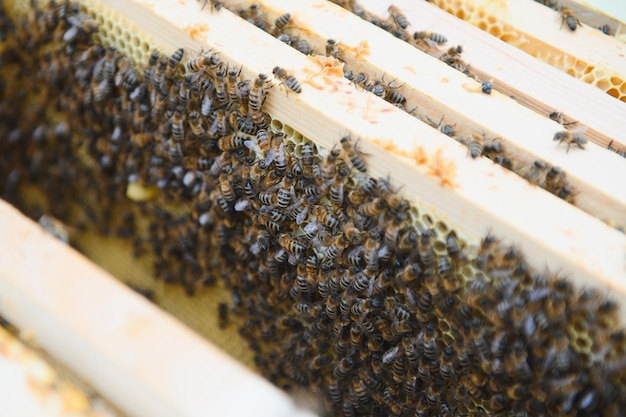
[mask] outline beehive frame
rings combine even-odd
[[[428,129],[420,127],[410,117],[398,112],[383,104],[365,98],[366,112],[379,110],[388,115],[382,123],[389,123],[395,126],[415,126],[415,142],[430,159],[430,163],[417,169],[424,178],[417,183],[405,185],[404,192],[409,195],[420,195],[426,204],[432,204],[436,212],[445,212],[450,223],[461,224],[467,221],[467,210],[460,212],[447,212],[447,207],[458,206],[458,200],[466,204],[471,201],[479,207],[470,215],[478,221],[463,231],[476,238],[482,235],[488,227],[484,220],[485,206],[479,203],[493,184],[483,183],[484,187],[481,192],[481,179],[491,175],[503,180],[510,192],[509,196],[518,194],[526,195],[539,206],[535,212],[537,217],[548,216],[550,211],[565,213],[556,225],[546,228],[546,224],[540,224],[524,236],[519,227],[507,226],[504,218],[517,217],[511,214],[511,207],[504,207],[499,217],[505,225],[493,228],[496,233],[509,237],[516,242],[522,242],[522,249],[527,250],[536,265],[571,265],[565,269],[586,284],[595,279],[608,281],[623,274],[623,261],[624,243],[623,236],[595,220],[564,205],[516,180],[509,183],[502,171],[485,161],[472,161],[467,158],[465,149],[453,143],[442,145],[441,136]],[[351,130],[353,134],[363,138],[363,151],[375,155],[369,163],[371,171],[382,176],[391,171],[393,177],[408,178],[415,170],[410,159],[402,158],[403,164],[401,168],[389,168],[399,160],[392,156],[380,155],[380,148],[368,142],[367,138],[385,135],[368,132],[358,126],[361,113],[350,119],[339,122],[331,116],[347,109],[340,106],[330,111],[331,93],[321,89],[320,93],[313,96],[289,94],[272,94],[267,103],[268,110],[283,121],[308,137],[315,138],[316,134],[328,138],[338,136],[337,132]],[[176,13],[170,8],[159,9],[159,5],[153,5],[153,11],[159,16],[152,25],[145,22],[146,27],[179,27],[154,42],[164,49],[170,51],[183,44],[192,50],[207,49],[206,45],[190,38],[184,27],[202,26],[202,22],[185,21],[192,16],[177,9]],[[580,238],[574,239],[579,248],[574,251],[590,254],[588,269],[578,260],[559,251],[555,262],[552,253],[541,253],[545,248],[538,246],[533,253],[533,242],[556,237],[555,230],[576,224]],[[236,53],[237,45],[230,46],[216,42],[215,46],[232,61],[244,64],[243,73],[250,78],[260,71],[269,71],[276,63],[259,56],[262,64],[254,62],[248,50],[245,58],[238,59]],[[456,180],[450,191],[445,188],[445,179],[433,177],[433,164],[446,162],[437,159],[443,154],[454,162],[457,172]],[[208,10],[201,16],[217,34],[221,25],[226,29],[237,20],[230,19],[225,23],[220,23],[229,12],[225,10],[212,14]],[[302,117],[302,108],[323,115],[322,119],[330,122],[324,134],[320,134],[319,125],[313,126],[314,121]],[[282,64],[294,70],[303,79],[307,77],[305,70],[298,71],[298,65],[311,65],[294,54],[290,65]],[[144,9],[137,3],[117,4],[127,17]],[[413,144],[394,142],[393,146],[409,155],[416,149]],[[473,181],[465,181],[466,172],[481,172],[486,176]],[[346,91],[352,86],[343,80],[337,80],[333,87]],[[597,250],[593,242],[602,241],[607,245]],[[163,23],[163,19],[169,14],[170,23]],[[599,272],[595,270],[599,265],[607,269]],[[251,36],[258,37],[258,31],[252,30]],[[422,138],[432,138],[433,145]],[[329,148],[333,143],[321,143]],[[562,238],[568,242],[572,235]],[[606,155],[598,148],[598,155]],[[268,39],[268,44],[278,48],[278,44],[271,44]],[[501,198],[505,201],[508,197],[503,194]],[[287,109],[296,109],[292,114]],[[124,19],[118,13],[113,15]],[[285,49],[285,56],[291,53]],[[142,47],[144,54],[148,50]],[[552,248],[560,246],[555,243]]]

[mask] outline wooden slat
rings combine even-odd
[[[81,255],[53,238],[6,203],[0,200],[0,228],[2,235],[0,242],[0,314],[20,328],[29,332],[44,349],[83,378],[93,387],[130,416],[197,417],[210,415],[257,416],[313,416],[296,408],[286,395],[181,324],[98,268]]]
[[[571,32],[566,25],[561,26],[560,13],[535,2],[526,0],[504,0],[496,2],[489,0],[468,0],[461,2],[453,0],[432,0],[432,3],[495,35],[509,43],[538,58],[589,83],[595,85],[603,91],[610,91],[613,96],[626,100],[625,84],[626,80],[626,44],[612,37],[607,37],[594,28],[584,25]],[[612,77],[616,78],[617,86],[611,83]],[[603,82],[596,82],[602,74]]]
[[[626,106],[596,88],[571,77],[566,76],[559,70],[530,56],[509,44],[496,40],[492,36],[427,2],[417,2],[409,0],[378,1],[374,0],[362,0],[361,4],[369,10],[386,17],[386,9],[389,3],[396,4],[405,14],[410,21],[412,31],[423,30],[445,34],[448,39],[446,46],[463,45],[463,60],[471,64],[470,71],[483,80],[493,79],[493,88],[508,96],[513,96],[516,101],[547,117],[553,111],[561,112],[566,121],[577,121],[579,125],[588,128],[584,135],[605,149],[612,140],[612,146],[626,151],[626,138],[623,134],[626,124]]]
[[[125,24],[139,24],[154,40],[154,46],[170,52],[184,45],[188,51],[218,49],[223,59],[232,65],[241,66],[243,78],[254,78],[259,72],[270,73],[275,64],[290,70],[302,81],[308,75],[318,88],[304,83],[302,94],[289,94],[281,87],[275,86],[264,107],[272,115],[328,149],[336,144],[341,135],[348,133],[361,138],[360,148],[371,155],[368,160],[371,173],[376,176],[389,174],[395,184],[404,186],[403,192],[424,210],[429,211],[459,230],[463,234],[476,241],[489,230],[514,242],[523,249],[534,267],[558,270],[583,285],[604,285],[612,287],[615,298],[622,303],[626,300],[625,259],[626,237],[595,219],[529,184],[485,159],[473,160],[467,157],[466,148],[387,103],[357,90],[343,77],[319,75],[321,69],[315,62],[240,19],[227,10],[199,12],[199,4],[154,3],[148,11],[140,3],[112,0],[108,4],[116,9],[116,18]],[[382,146],[393,146],[400,153],[419,156],[419,163],[414,159],[383,151]],[[206,25],[207,31],[192,38],[185,28]],[[224,36],[234,33],[238,36]]]
[[[562,168],[567,172],[569,181],[579,192],[576,206],[612,225],[626,228],[626,187],[611,179],[626,176],[626,163],[617,155],[589,144],[587,152],[567,152],[552,141],[554,133],[564,128],[545,117],[530,112],[509,98],[495,92],[488,96],[480,92],[480,84],[451,68],[333,4],[322,4],[311,1],[294,2],[287,0],[259,0],[270,20],[288,11],[292,14],[292,30],[322,48],[328,38],[339,39],[344,46],[342,56],[353,71],[384,75],[396,85],[401,85],[408,102],[407,109],[417,108],[417,114],[437,120],[444,114],[448,123],[455,123],[460,135],[468,137],[474,132],[485,132],[487,138],[499,137],[506,145],[507,150],[521,165],[532,165],[535,160],[540,159]],[[363,33],[367,33],[368,53],[357,53],[357,46],[364,42]],[[500,66],[511,65],[507,60],[499,61]],[[490,39],[486,45],[500,42]],[[236,1],[245,8],[246,2]],[[563,74],[559,74],[560,78],[568,78]],[[527,64],[533,66],[533,60]]]

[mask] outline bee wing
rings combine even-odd
[[[387,351],[388,352],[385,352],[382,358],[383,363],[388,364],[395,359],[396,356],[399,350],[399,346],[395,346]]]
[[[312,221],[310,222],[304,226],[303,231],[307,234],[309,235],[314,233],[318,230],[319,226],[319,223],[316,221]]]
[[[576,126],[569,129],[568,129],[571,133],[575,133],[580,134],[584,133],[589,130],[587,126],[582,126],[582,125],[580,126]]]
[[[237,201],[234,207],[235,211],[243,211],[250,207],[251,203],[249,200],[245,199],[239,199],[241,200]]]
[[[263,158],[263,153],[260,147],[255,140],[246,140],[243,145],[255,153],[257,158],[260,160],[264,159]]]

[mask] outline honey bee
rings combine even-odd
[[[350,136],[343,136],[340,141],[344,152],[347,157],[351,162],[354,167],[361,172],[366,172],[367,168],[365,163],[360,157],[361,152],[357,148],[356,144],[352,145]]]
[[[577,121],[567,122],[565,122],[565,119],[562,112],[554,111],[549,114],[549,118],[564,126],[567,126],[572,125],[577,123]]]
[[[268,81],[266,74],[260,74],[256,79],[252,88],[250,91],[248,105],[249,111],[252,115],[253,121],[258,124],[261,123],[264,117],[261,111],[261,107],[265,100],[265,95],[267,90],[266,85]]]
[[[435,262],[435,258],[434,249],[432,243],[432,239],[434,234],[431,228],[423,232],[420,237],[418,241],[418,251],[421,262],[428,268],[434,266]]]
[[[350,174],[350,169],[344,164],[342,164],[336,174],[330,186],[329,192],[330,196],[330,201],[334,204],[338,206],[343,206],[344,190],[344,184],[345,180]]]
[[[395,23],[398,26],[403,29],[406,29],[410,24],[407,18],[406,17],[398,7],[394,5],[391,5],[388,7],[388,11],[392,19]]]
[[[179,48],[170,56],[167,62],[168,62],[168,66],[170,70],[174,70],[180,63],[182,60],[184,54],[184,50],[183,48]]]
[[[398,283],[401,287],[406,288],[412,286],[414,282],[418,279],[419,275],[422,271],[420,265],[416,263],[407,265],[396,277]]]
[[[326,208],[322,206],[314,206],[313,213],[321,223],[330,228],[333,229],[338,227],[340,223],[338,219],[330,212]]]
[[[598,28],[600,31],[606,35],[611,35],[611,30],[609,25],[607,24],[604,25]]]
[[[483,153],[484,139],[484,134],[485,133],[481,134],[474,132],[471,137],[468,141],[468,152],[472,158],[476,158],[480,157]]]
[[[436,44],[442,44],[447,42],[447,38],[442,34],[434,32],[422,31],[416,31],[413,35],[413,39],[417,41],[420,40],[426,41],[427,40],[435,43]]]
[[[281,83],[281,84],[286,86],[290,90],[298,94],[302,91],[300,84],[296,78],[292,75],[288,74],[287,71],[277,66],[273,70],[274,75]]]
[[[221,329],[225,329],[229,324],[229,320],[228,307],[226,303],[219,303],[218,306],[218,327]]]
[[[383,199],[377,197],[371,201],[360,206],[358,210],[361,214],[369,217],[373,217],[378,215],[382,213],[386,209],[386,205]]]
[[[191,170],[195,169],[202,170],[209,170],[212,165],[211,160],[207,158],[195,156],[184,156],[182,159],[183,168]]]
[[[241,67],[239,68],[234,68],[228,69],[227,65],[227,74],[228,74],[226,82],[227,90],[228,95],[231,101],[234,101],[238,99],[237,89],[238,79],[241,71]]]
[[[339,42],[333,39],[328,39],[325,48],[325,52],[326,56],[331,57],[338,59],[340,59],[339,57],[341,53],[339,49]]]
[[[490,81],[483,81],[481,85],[481,91],[485,94],[490,95],[492,90],[492,82]]]
[[[566,130],[567,131],[561,131],[554,134],[553,141],[559,140],[559,145],[564,142],[567,144],[566,153],[568,153],[571,146],[575,145],[579,148],[584,150],[585,149],[584,145],[588,142],[587,141],[586,137],[579,132],[575,132]]]
[[[450,47],[447,51],[440,56],[440,60],[444,62],[448,65],[458,69],[462,62],[460,56],[462,53],[463,49],[461,45]]]
[[[293,195],[294,191],[292,183],[293,183],[293,176],[291,173],[287,173],[287,175],[283,179],[281,186],[278,191],[276,195],[276,203],[279,207],[284,209],[288,207]]]
[[[284,13],[284,14],[275,19],[274,23],[276,32],[280,32],[281,31],[288,25],[291,20],[291,14],[289,13]]]
[[[218,140],[218,146],[220,150],[225,151],[231,151],[245,146],[245,142],[247,139],[243,137],[233,134],[223,137]]]
[[[132,141],[137,147],[142,148],[143,148],[154,142],[154,135],[148,132],[140,132],[132,137]]]
[[[571,9],[565,7],[561,7],[559,11],[561,15],[561,29],[563,26],[563,24],[567,24],[567,26],[571,31],[575,31],[579,25],[582,27],[582,24],[578,18]]]
[[[172,116],[171,129],[171,136],[174,141],[178,143],[182,142],[184,138],[184,131],[183,122],[182,109],[178,107]]]
[[[190,72],[199,72],[203,71],[207,68],[217,68],[221,63],[218,53],[213,53],[209,55],[210,51],[206,53],[194,58],[189,59],[186,64],[186,69]]]

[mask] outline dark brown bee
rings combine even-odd
[[[268,82],[266,74],[260,74],[255,81],[253,86],[250,91],[248,105],[249,110],[255,123],[261,123],[264,116],[261,111],[261,107],[265,99],[265,95],[267,91],[266,86],[267,82]]]
[[[180,143],[184,140],[184,129],[183,124],[182,109],[178,108],[172,116],[171,128],[171,132],[172,138],[175,142]]]
[[[577,121],[567,122],[566,122],[562,112],[554,111],[549,114],[550,119],[555,121],[564,126],[567,126],[572,125],[577,123]]]
[[[228,69],[227,83],[226,81],[228,95],[231,101],[235,101],[238,99],[237,88],[238,78],[241,71],[241,67],[239,68],[236,67]]]
[[[360,158],[361,152],[357,148],[356,144],[352,145],[350,136],[345,136],[341,138],[341,145],[344,152],[346,156],[351,162],[354,167],[361,172],[366,172],[367,168],[365,162]]]
[[[174,69],[179,65],[182,60],[184,54],[184,50],[183,48],[179,48],[172,54],[168,60],[168,66],[170,70]]]
[[[228,305],[225,303],[219,303],[218,306],[218,325],[220,329],[224,329],[229,326],[229,322]]]
[[[611,30],[609,25],[606,24],[598,28],[600,31],[606,35],[611,35]]]
[[[559,11],[561,15],[561,21],[562,19],[561,28],[566,23],[571,32],[576,30],[578,26],[582,26],[582,24],[578,18],[571,9],[565,7],[561,7]]]
[[[340,56],[341,52],[339,48],[339,42],[333,39],[328,39],[325,48],[325,52],[326,56],[331,57],[338,59],[340,59]]]
[[[281,83],[281,84],[286,86],[289,90],[293,91],[298,94],[302,91],[300,84],[296,78],[292,75],[288,74],[287,71],[277,66],[273,70],[274,75]]]
[[[210,55],[207,53],[194,58],[190,58],[186,63],[186,67],[187,71],[192,72],[198,72],[202,71],[207,68],[217,66],[220,62],[217,54]]]
[[[338,206],[342,206],[344,197],[344,183],[346,179],[350,174],[350,170],[344,163],[339,169],[335,175],[334,179],[329,188],[329,196],[332,203]]]
[[[395,23],[398,26],[403,29],[406,29],[410,24],[407,18],[406,17],[398,7],[394,5],[391,5],[388,7],[388,11],[392,19]]]
[[[291,20],[291,14],[289,13],[284,13],[284,14],[280,16],[274,21],[276,33],[281,31],[288,25]]]
[[[474,132],[468,142],[468,152],[472,158],[477,158],[483,154],[484,138],[484,134],[485,133],[481,134]]]
[[[565,130],[567,131],[561,131],[554,134],[553,141],[558,140],[560,144],[564,142],[567,144],[566,152],[569,152],[569,150],[572,145],[576,145],[579,148],[584,150],[585,149],[584,145],[587,143],[587,139],[581,133]]]
[[[413,36],[413,39],[417,41],[418,40],[428,40],[433,42],[437,44],[442,44],[447,42],[447,38],[443,35],[439,33],[424,31],[416,31]]]
[[[492,82],[490,81],[483,81],[481,85],[481,91],[485,94],[490,95],[492,90]]]
[[[434,233],[432,230],[425,230],[421,235],[418,241],[418,251],[421,262],[428,268],[432,267],[435,263],[435,256],[434,249],[432,244],[432,240]]]

